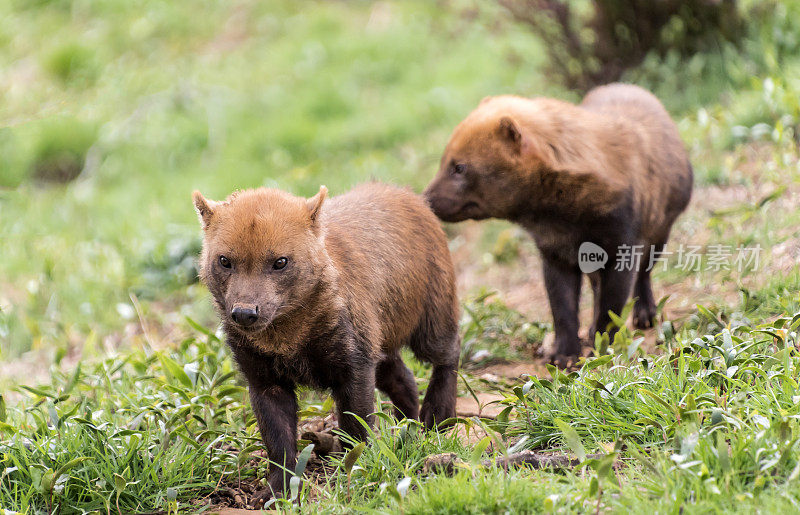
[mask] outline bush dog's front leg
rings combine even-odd
[[[296,464],[297,446],[296,441],[298,404],[293,385],[271,385],[262,387],[251,384],[250,389],[251,403],[255,413],[263,441],[267,448],[268,456],[271,462],[268,480],[269,490],[262,495],[262,500],[267,500],[270,493],[276,497],[281,496],[292,475],[277,465],[281,465],[287,469],[293,470]]]
[[[356,415],[372,426],[374,418],[372,414],[375,410],[374,390],[375,386],[375,367],[373,366],[369,371],[365,370],[357,371],[352,378],[339,387],[333,390],[333,397],[336,402],[339,428],[349,436],[360,441],[366,440],[368,433],[366,429],[351,413]]]
[[[545,287],[547,291],[554,323],[555,335],[555,345],[549,359],[561,365],[567,365],[563,362],[569,357],[578,357],[581,349],[578,337],[578,305],[582,275],[578,268],[563,264],[555,260],[546,258],[543,261]]]

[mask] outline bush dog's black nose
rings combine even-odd
[[[241,326],[248,327],[255,323],[258,318],[258,312],[257,308],[236,306],[231,310],[231,315],[234,321]]]

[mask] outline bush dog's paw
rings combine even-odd
[[[557,354],[548,354],[545,358],[548,363],[553,365],[561,369],[567,369],[575,365],[579,360],[580,356],[576,355],[568,354]]]
[[[657,316],[657,311],[655,307],[634,305],[632,317],[633,325],[636,329],[649,329],[654,327],[654,322]]]

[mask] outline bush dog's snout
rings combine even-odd
[[[231,316],[236,323],[244,327],[248,327],[254,324],[258,319],[258,305],[242,304],[235,304],[231,311]]]

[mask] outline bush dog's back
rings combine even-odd
[[[351,299],[351,304],[364,314],[358,316],[378,316],[382,333],[371,341],[383,342],[387,352],[407,343],[423,317],[429,318],[431,322],[457,319],[457,304],[449,301],[455,297],[454,275],[446,238],[436,218],[421,198],[408,191],[379,184],[368,184],[330,200],[322,214],[321,221],[328,231],[325,237],[326,248],[342,279],[343,294]],[[426,314],[425,309],[448,310],[442,313]],[[363,327],[372,327],[373,323],[365,323]]]
[[[374,408],[374,387],[383,390],[394,403],[397,415],[421,419],[429,428],[455,415],[456,373],[459,358],[458,311],[453,268],[445,236],[437,220],[422,199],[409,191],[378,184],[368,184],[326,201],[327,190],[322,186],[318,195],[307,200],[273,188],[237,192],[223,202],[208,201],[197,191],[193,197],[204,231],[200,276],[210,289],[233,353],[248,382],[251,400],[270,459],[292,469],[296,460],[297,403],[294,390],[300,384],[333,391],[340,428],[357,439],[367,437],[364,427],[348,411],[369,422]],[[420,411],[414,376],[400,358],[399,349],[407,344],[417,357],[433,364],[433,373]],[[273,466],[263,498],[282,493],[288,478],[282,468]]]
[[[614,84],[596,88],[589,92],[580,104],[581,108],[608,117],[627,130],[631,130],[638,137],[630,142],[638,152],[633,152],[629,149],[619,149],[624,154],[633,154],[645,161],[622,171],[627,172],[629,179],[637,183],[632,190],[644,198],[639,199],[644,237],[649,241],[666,241],[673,221],[686,207],[691,196],[693,177],[687,154],[676,125],[657,98],[642,88],[626,84]],[[615,134],[611,133],[608,139],[613,140]]]

